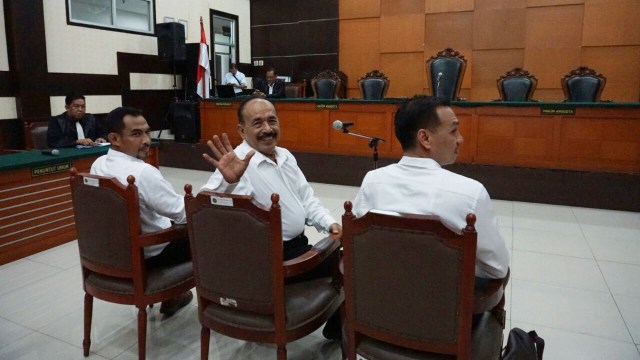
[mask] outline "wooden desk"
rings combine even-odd
[[[453,108],[460,121],[460,130],[464,139],[457,162],[463,164],[499,165],[551,169],[563,169],[640,174],[640,103],[557,103],[453,102]],[[286,99],[274,101],[281,124],[282,136],[280,145],[296,152],[366,156],[372,156],[366,140],[346,135],[332,128],[332,123],[336,120],[355,122],[351,131],[386,139],[379,147],[380,157],[399,158],[403,153],[394,135],[393,118],[400,100],[389,99],[384,101],[341,100]],[[208,140],[215,134],[228,133],[233,146],[240,143],[241,139],[237,132],[237,111],[239,100],[205,100],[200,104],[202,142]],[[556,112],[550,116],[542,112]]]
[[[94,160],[107,152],[108,147],[98,147],[86,149],[59,149],[60,156],[44,155],[38,150],[0,156],[0,265],[76,239],[75,223],[71,198],[69,180],[69,169],[74,166],[81,172],[88,172]],[[152,146],[147,162],[155,166],[159,165],[157,146]]]

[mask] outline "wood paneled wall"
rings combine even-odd
[[[267,68],[274,66],[279,75],[291,76],[294,81],[309,80],[319,72],[327,69],[338,70],[338,0],[309,1],[289,0],[263,0],[251,2],[251,43],[252,61],[263,61],[263,66],[254,66],[251,75],[263,78]]]
[[[539,82],[533,98],[545,101],[559,101],[564,99],[560,79],[571,70],[579,66],[588,66],[603,74],[608,80],[601,98],[622,102],[637,102],[640,98],[640,2],[635,0],[354,0],[340,0],[339,5],[339,68],[349,76],[348,97],[360,97],[356,81],[368,71],[379,69],[391,79],[388,97],[397,97],[432,93],[427,84],[425,64],[428,58],[446,47],[451,47],[461,52],[468,61],[461,92],[462,97],[475,101],[487,101],[499,98],[496,82],[498,77],[514,67],[523,67],[536,76]]]

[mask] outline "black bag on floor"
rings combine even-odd
[[[526,332],[519,328],[514,328],[510,330],[507,344],[500,359],[503,360],[542,360],[545,343],[543,339],[537,335],[535,331]]]

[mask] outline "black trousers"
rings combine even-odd
[[[286,283],[296,283],[319,278],[332,276],[332,266],[335,261],[338,261],[338,257],[339,251],[336,251],[313,269],[310,271],[304,274],[286,279]],[[283,242],[283,259],[286,261],[294,258],[303,254],[313,247],[308,243],[308,239],[304,234],[304,233],[290,240]]]
[[[163,267],[176,265],[191,260],[190,247],[188,238],[183,238],[183,239],[171,242],[158,254],[145,260],[146,266],[151,267]]]

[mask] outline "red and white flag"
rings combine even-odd
[[[210,78],[211,73],[210,68],[209,56],[208,51],[202,17],[200,17],[201,33],[201,37],[199,51],[199,57],[197,71],[197,88],[196,93],[202,98],[209,98]]]

